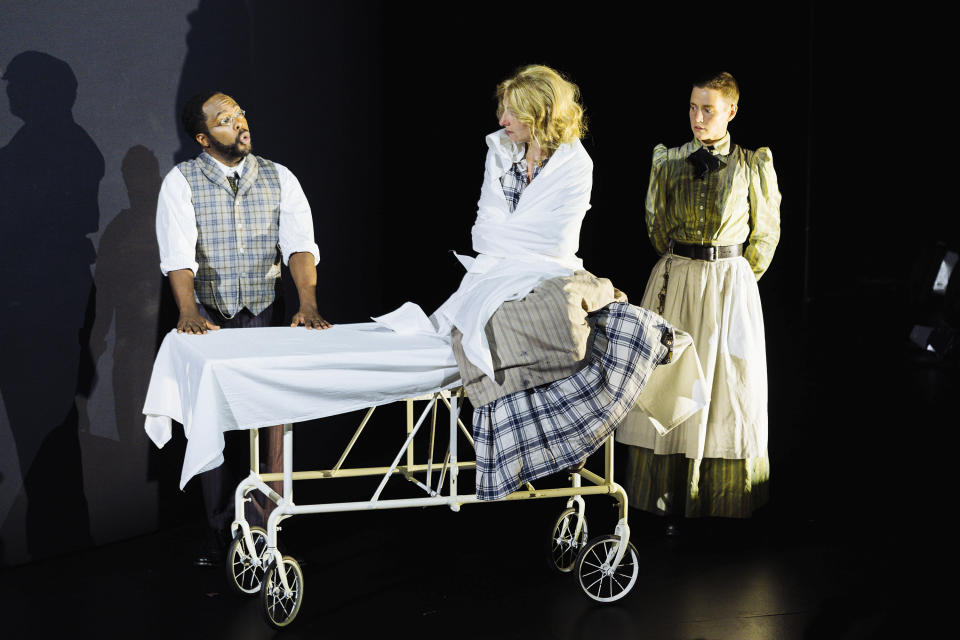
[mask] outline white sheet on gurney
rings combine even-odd
[[[337,325],[324,331],[288,327],[223,329],[198,336],[171,332],[164,340],[156,358],[144,408],[146,433],[159,448],[172,438],[171,418],[183,424],[187,443],[180,485],[182,489],[191,477],[223,463],[224,431],[300,422],[383,404],[453,386],[459,382],[459,374],[449,338],[427,334],[402,335],[373,323]]]

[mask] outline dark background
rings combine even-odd
[[[4,409],[0,419],[0,565],[16,564],[177,525],[200,514],[196,487],[177,490],[182,448],[178,439],[159,452],[145,439],[140,413],[154,352],[176,316],[160,273],[152,221],[161,176],[197,151],[179,129],[178,110],[185,97],[209,86],[231,94],[247,109],[256,153],[286,165],[298,176],[311,202],[320,254],[320,312],[333,323],[362,322],[412,299],[430,313],[456,286],[462,271],[448,250],[466,251],[482,174],[485,135],[496,128],[495,85],[521,64],[544,63],[562,71],[579,84],[590,121],[585,146],[595,162],[592,207],[583,226],[580,255],[591,272],[608,277],[637,302],[655,258],[643,227],[643,203],[653,145],[677,146],[691,138],[686,113],[690,77],[706,69],[730,70],[741,83],[740,112],[730,129],[736,144],[772,148],[782,195],[782,239],[772,266],[760,283],[767,327],[773,500],[767,511],[782,522],[827,522],[850,535],[899,544],[915,524],[941,511],[932,487],[939,484],[950,418],[940,367],[914,368],[905,337],[922,312],[909,303],[911,267],[935,241],[957,242],[956,217],[936,188],[954,181],[952,164],[927,128],[944,118],[944,81],[936,64],[948,49],[934,18],[919,11],[877,17],[822,4],[625,7],[612,3],[504,6],[491,3],[231,2],[182,0],[161,5],[118,2],[62,3],[51,13],[30,2],[10,2],[0,27],[0,68],[28,50],[22,77],[5,83],[11,102],[0,101],[1,324]],[[323,452],[348,429],[347,419],[333,419],[320,429],[301,429],[300,452]],[[17,90],[29,96],[29,108],[16,108]]]

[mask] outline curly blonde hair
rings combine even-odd
[[[586,132],[585,111],[580,102],[579,88],[556,71],[544,65],[529,65],[519,69],[513,76],[500,83],[497,88],[498,117],[502,116],[505,104],[516,117],[529,128],[531,138],[550,155],[561,145],[582,138]]]

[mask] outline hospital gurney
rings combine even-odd
[[[480,502],[475,495],[458,493],[458,471],[474,468],[475,462],[461,460],[457,450],[458,430],[473,441],[458,415],[463,393],[458,389],[459,375],[448,339],[434,335],[401,335],[373,324],[339,325],[325,331],[283,328],[222,330],[202,336],[169,333],[157,356],[144,409],[147,432],[159,447],[171,438],[171,419],[182,423],[187,440],[181,487],[195,474],[222,464],[224,430],[250,429],[250,472],[235,491],[234,537],[227,556],[227,576],[233,588],[242,594],[260,594],[267,623],[279,629],[295,620],[303,600],[303,574],[296,560],[279,552],[278,525],[285,519],[299,514],[441,506],[458,512],[462,505]],[[604,603],[622,598],[634,587],[639,571],[637,551],[629,541],[626,493],[613,479],[613,437],[604,443],[604,476],[582,469],[570,470],[571,487],[538,489],[529,485],[503,499],[509,501],[557,497],[568,501],[555,522],[550,543],[553,565],[562,572],[574,572],[585,595]],[[329,470],[293,471],[293,423],[347,412],[367,407],[367,413],[335,466]],[[344,462],[378,406],[402,399],[407,404],[406,439],[388,467],[344,468]],[[377,488],[368,500],[310,505],[294,503],[293,480],[382,476]],[[611,495],[618,503],[619,520],[612,535],[588,539],[583,495]],[[283,473],[259,474],[258,427],[283,424]],[[248,525],[243,507],[252,491],[259,491],[277,504],[264,529]],[[390,499],[380,497],[390,478],[403,477],[423,491],[423,497]],[[449,442],[442,461],[433,457],[438,413],[441,403],[449,412]],[[429,418],[429,453],[425,463],[415,461],[413,442]],[[265,482],[283,481],[282,495],[273,491]],[[414,402],[427,402],[414,421]]]

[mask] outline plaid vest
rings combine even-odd
[[[196,254],[199,267],[195,277],[195,291],[201,303],[218,310],[228,319],[245,307],[253,314],[258,314],[274,301],[277,282],[280,276],[279,223],[280,188],[279,175],[273,163],[259,156],[247,155],[236,197],[221,169],[207,153],[201,153],[196,159],[180,163],[178,167],[190,186],[198,234]]]

